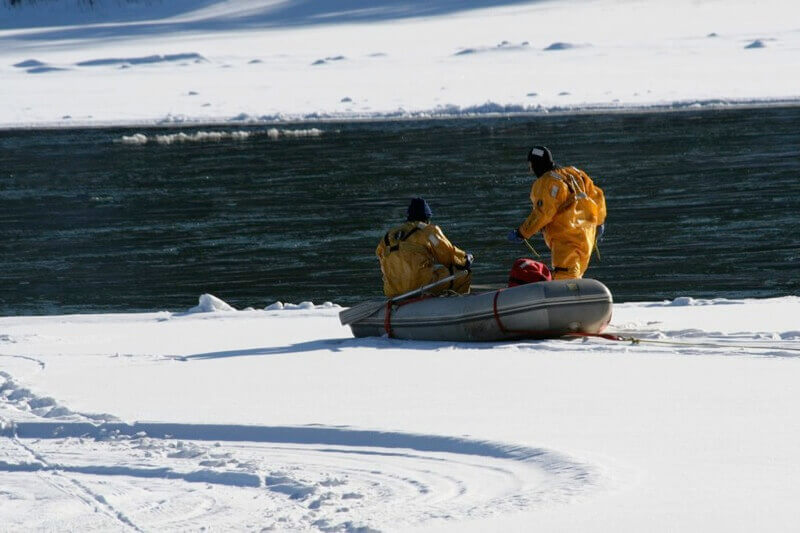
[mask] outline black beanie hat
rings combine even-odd
[[[555,167],[552,154],[548,148],[544,146],[535,146],[527,153],[527,160],[532,164],[533,170],[537,177],[542,175]]]
[[[412,199],[407,210],[407,220],[412,221],[426,221],[430,219],[433,213],[429,205],[423,198],[418,197]]]

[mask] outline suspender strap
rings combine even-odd
[[[417,226],[416,226],[407,234],[402,237],[401,240],[401,241],[405,241],[409,237],[416,232],[420,230],[421,229]]]
[[[400,231],[400,237],[396,245],[391,245],[389,237],[389,232],[386,233],[384,237],[384,243],[387,248],[387,254],[393,252],[398,251],[400,247],[400,242],[406,241],[410,236],[421,229],[420,226],[414,226],[407,234],[403,234]]]
[[[569,176],[566,178],[562,176],[555,170],[550,171],[551,175],[566,185],[571,196],[558,208],[557,213],[561,213],[567,209],[579,199],[588,198],[588,196],[582,187],[582,182],[580,185],[578,179],[564,167],[560,167]]]

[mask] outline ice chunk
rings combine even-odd
[[[764,48],[766,47],[765,43],[761,40],[756,40],[745,46],[745,49],[753,49]]]
[[[235,308],[234,308],[222,300],[210,294],[207,293],[200,296],[198,305],[189,309],[187,312],[192,313],[226,311],[235,311]]]
[[[576,47],[576,45],[571,43],[563,42],[554,42],[548,46],[543,50],[548,51],[555,51],[566,50],[571,49]]]
[[[140,133],[136,133],[130,136],[122,136],[121,142],[125,144],[129,144],[142,145],[147,143],[148,139],[146,135]]]

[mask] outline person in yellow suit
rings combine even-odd
[[[590,257],[598,239],[602,236],[606,217],[606,207],[604,193],[585,172],[573,166],[561,167],[554,163],[550,150],[543,146],[535,146],[528,153],[529,170],[537,176],[531,188],[530,196],[532,211],[522,225],[509,233],[508,240],[519,243],[541,231],[547,245],[550,249],[554,279],[568,279],[581,278],[589,266]]]
[[[413,198],[407,210],[407,221],[401,225],[390,229],[379,242],[375,252],[379,260],[383,279],[384,294],[390,298],[400,295],[454,274],[458,270],[469,270],[472,263],[472,255],[460,249],[452,244],[437,225],[430,224],[432,212],[427,202],[422,198]],[[471,273],[468,272],[454,280],[431,289],[430,293],[437,294],[449,291],[465,294],[470,291]]]

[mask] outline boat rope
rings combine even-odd
[[[574,332],[563,335],[565,337],[595,337],[613,341],[626,342],[636,345],[643,344],[641,343],[669,346],[703,347],[716,348],[734,348],[764,350],[774,350],[783,351],[800,352],[800,347],[789,347],[769,345],[765,346],[761,346],[750,344],[742,344],[706,342],[695,342],[659,339],[646,339],[630,336],[622,336],[611,333],[598,334],[578,332]]]
[[[524,244],[525,244],[534,255],[535,257],[540,258],[541,254],[535,250],[535,249],[529,241],[528,239],[523,239]]]

